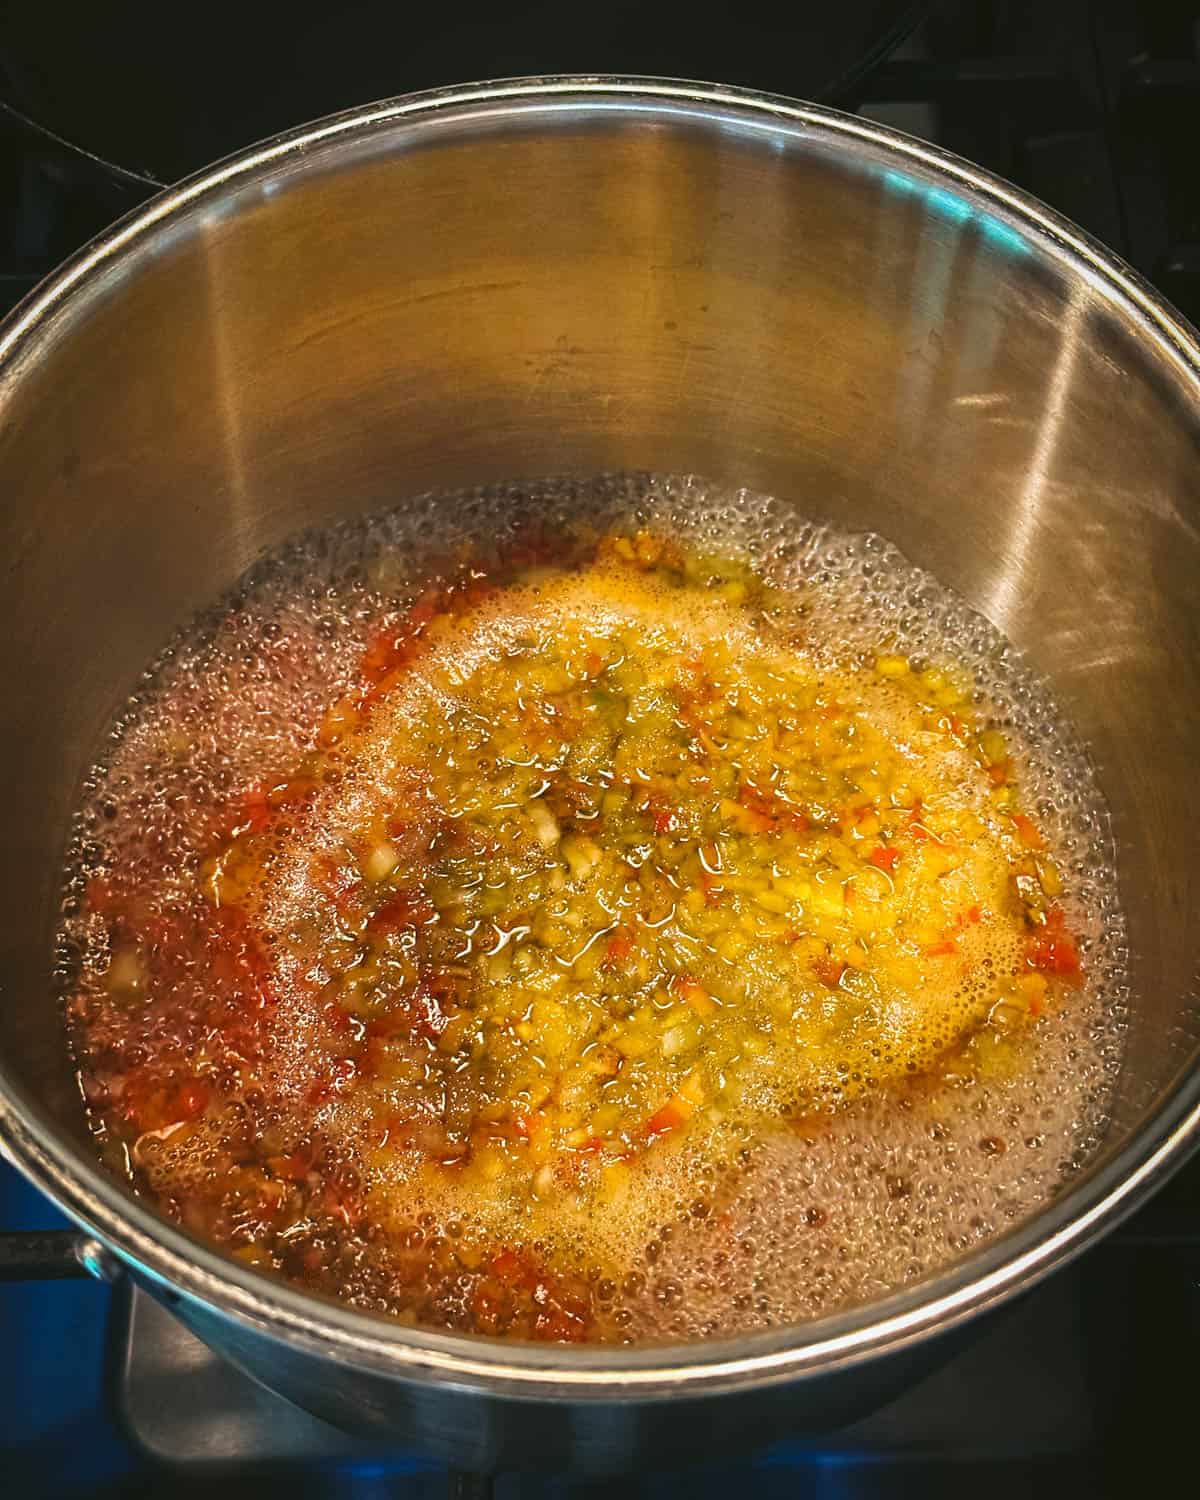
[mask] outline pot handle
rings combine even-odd
[[[27,1281],[68,1279],[89,1276],[108,1282],[119,1274],[119,1264],[109,1251],[95,1238],[80,1230],[0,1232],[0,1283]]]

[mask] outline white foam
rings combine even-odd
[[[184,632],[149,672],[114,727],[105,756],[84,789],[64,898],[61,974],[64,985],[95,982],[109,959],[102,924],[79,915],[84,880],[117,867],[136,874],[157,908],[190,900],[190,882],[210,843],[216,811],[232,790],[286,774],[311,741],[324,710],[348,685],[380,611],[409,601],[441,559],[478,540],[501,547],[535,523],[550,537],[587,521],[599,529],[634,523],[667,530],[705,551],[744,558],[796,599],[795,624],[833,666],[882,643],[908,656],[960,663],[976,680],[980,711],[1002,726],[1020,764],[1023,801],[1036,810],[1066,880],[1063,907],[1080,940],[1089,979],[1084,990],[1039,1023],[1037,1045],[1017,1076],[859,1102],[808,1135],[788,1134],[747,1146],[737,1172],[723,1175],[685,1152],[661,1155],[671,1222],[651,1223],[631,1205],[606,1220],[603,1245],[585,1224],[565,1225],[586,1265],[598,1249],[621,1265],[617,1288],[602,1304],[611,1335],[632,1339],[690,1337],[784,1324],[884,1293],[913,1281],[1037,1210],[1096,1148],[1120,1059],[1126,994],[1124,933],[1105,811],[1085,754],[1045,687],[990,625],[881,538],[818,527],[778,499],[713,488],[694,478],[625,477],[419,498],[388,513],[300,539],[255,569],[232,597]],[[162,1191],[181,1190],[211,1168],[215,1147],[213,1127],[184,1152],[166,1142],[154,1158],[153,1184]],[[366,1305],[388,1306],[375,1278],[347,1271],[346,1293]],[[295,1076],[297,1098],[308,1067],[302,1032],[275,1069]],[[515,612],[475,649],[492,651],[519,622]],[[280,1103],[277,1123],[284,1136],[303,1122]],[[413,1210],[449,1218],[452,1206],[413,1203]]]

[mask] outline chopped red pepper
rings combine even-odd
[[[173,1105],[178,1118],[184,1120],[192,1120],[198,1118],[206,1109],[211,1097],[211,1087],[204,1079],[194,1078],[181,1083],[175,1093]]]
[[[310,1151],[303,1147],[286,1156],[279,1156],[268,1158],[267,1164],[276,1177],[292,1181],[303,1181],[312,1169],[312,1156]]]
[[[256,787],[246,792],[241,799],[240,813],[235,822],[235,828],[253,833],[262,832],[268,825],[271,818],[266,789],[262,787]]]
[[[670,808],[658,807],[653,812],[653,826],[655,834],[660,836],[676,831],[678,824],[678,816],[675,810]]]
[[[871,850],[868,856],[868,862],[887,873],[893,873],[900,858],[900,850],[894,846],[880,845]]]
[[[847,965],[835,959],[830,955],[819,956],[813,960],[812,967],[819,980],[830,989],[838,988]]]
[[[707,990],[689,975],[679,975],[671,983],[670,988],[682,998],[700,1017],[705,1018],[715,1014],[718,1009],[717,1004]]]
[[[1045,847],[1044,838],[1034,823],[1026,815],[1019,813],[1014,813],[1012,819],[1021,842],[1027,849],[1040,850]]]
[[[449,1024],[449,1017],[443,1008],[440,998],[419,988],[414,998],[415,1019],[414,1028],[417,1033],[431,1041],[436,1041]]]
[[[702,870],[700,876],[700,882],[706,905],[716,905],[724,889],[720,879],[706,870]]]
[[[1047,915],[1045,925],[1036,935],[1029,939],[1026,956],[1029,966],[1038,971],[1059,978],[1072,987],[1077,987],[1083,983],[1082,965],[1076,940],[1066,928],[1064,916],[1060,908],[1052,908]]]
[[[632,953],[635,945],[634,935],[628,929],[620,928],[609,938],[606,947],[604,962],[605,967],[615,967],[626,962]]]
[[[240,799],[228,836],[261,832],[269,825],[273,813],[282,808],[303,803],[317,789],[317,782],[309,776],[296,776],[284,782],[272,785],[260,784],[247,790]]]
[[[529,1291],[538,1285],[539,1277],[537,1267],[530,1256],[506,1247],[491,1257],[490,1272],[502,1285],[512,1287],[523,1287]]]
[[[649,1142],[661,1136],[682,1127],[686,1122],[687,1117],[678,1100],[673,1099],[651,1116],[646,1125],[646,1135]]]
[[[409,929],[414,930],[435,920],[438,912],[426,895],[420,890],[406,887],[397,891],[373,913],[368,922],[368,931],[372,933],[384,933]]]
[[[482,1283],[476,1286],[472,1294],[472,1310],[475,1327],[478,1332],[487,1335],[497,1335],[503,1330],[506,1301],[489,1290],[486,1284]]]
[[[909,831],[913,839],[918,842],[930,841],[944,848],[951,848],[953,841],[949,838],[936,834],[920,820],[922,814],[918,807],[910,814]]]
[[[587,1338],[587,1325],[584,1314],[569,1307],[559,1306],[548,1309],[539,1309],[534,1322],[533,1337],[540,1340],[567,1343],[581,1342]],[[543,1287],[539,1286],[535,1291],[535,1299]]]
[[[748,782],[743,782],[738,790],[737,802],[745,810],[748,832],[770,832],[776,828],[776,819],[772,802],[756,787]]]

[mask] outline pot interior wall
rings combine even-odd
[[[429,135],[393,122],[350,150],[309,152],[205,198],[148,233],[24,345],[1,373],[0,674],[9,727],[1,752],[8,799],[0,924],[3,1063],[44,1113],[74,1131],[81,1122],[47,978],[59,863],[72,800],[111,715],[177,625],[224,590],[257,554],[299,529],[423,492],[511,478],[614,469],[688,471],[770,492],[808,513],[884,534],[988,615],[1049,678],[1092,749],[1112,811],[1133,949],[1132,1034],[1112,1141],[1118,1143],[1192,1055],[1194,1036],[1192,935],[1200,909],[1195,830],[1200,821],[1200,619],[1196,389],[1126,312],[1036,237],[865,145],[852,150],[818,130],[753,126],[733,110],[687,118],[598,102],[585,110],[530,105],[504,130],[465,107]]]

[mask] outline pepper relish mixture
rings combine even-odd
[[[462,555],[407,605],[374,615],[356,671],[293,755],[253,781],[182,801],[192,842],[150,837],[138,860],[99,862],[69,917],[75,955],[67,1018],[103,1154],[169,1214],[254,1265],[406,1320],[517,1337],[582,1341],[712,1330],[667,1316],[698,1279],[697,1303],[740,1301],[733,1327],[777,1320],[767,1276],[721,1288],[721,1252],[746,1254],[740,1203],[758,1158],[818,1144],[856,1111],[908,1113],[956,1087],[1011,1087],[1036,1045],[1041,1020],[1079,1003],[1084,970],[1043,828],[1026,811],[1007,739],[981,716],[964,672],[908,657],[892,641],[847,653],[815,638],[803,594],[772,587],[750,566],[642,528],[491,560]],[[702,1242],[699,1279],[672,1233]],[[832,1210],[808,1204],[801,1217],[815,1232]],[[989,1128],[981,1155],[1007,1149]],[[655,1283],[662,1255],[681,1263]]]

